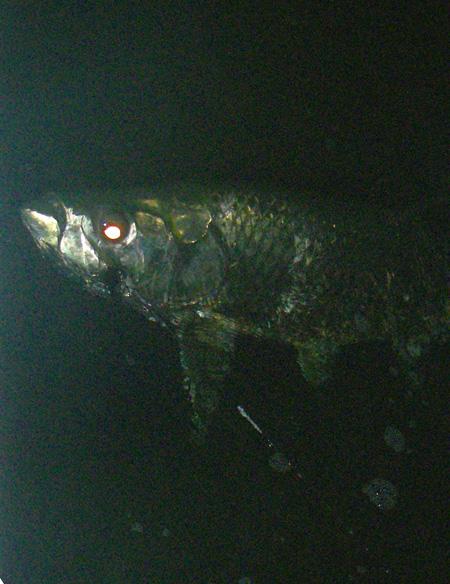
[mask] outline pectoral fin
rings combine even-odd
[[[196,316],[181,325],[178,335],[180,346],[180,359],[184,377],[184,384],[193,408],[192,419],[195,436],[199,441],[205,437],[209,426],[223,396],[225,379],[228,373],[231,358],[234,348],[234,331],[225,320],[203,318]]]
[[[329,339],[321,338],[317,337],[301,344],[296,344],[297,352],[297,360],[300,366],[305,379],[310,383],[314,385],[320,385],[325,382],[331,377],[331,373],[335,362],[338,351],[338,346]]]

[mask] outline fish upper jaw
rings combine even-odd
[[[48,211],[43,209],[44,205],[39,206],[35,204],[27,206],[21,210],[21,217],[24,224],[29,231],[37,245],[41,248],[49,246],[52,248],[57,249],[61,231],[57,219],[52,215],[50,208]]]

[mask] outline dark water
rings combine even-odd
[[[422,367],[426,380],[423,391],[411,390],[406,382],[392,374],[393,356],[385,345],[356,346],[341,356],[334,379],[321,393],[307,387],[288,348],[245,340],[240,343],[228,390],[229,399],[205,449],[191,445],[175,344],[158,326],[150,326],[127,308],[88,296],[56,274],[37,255],[24,235],[15,234],[16,247],[9,245],[3,282],[2,325],[2,568],[5,582],[237,582],[246,575],[253,582],[299,582],[405,581],[425,572],[435,582],[444,573],[445,461],[445,391],[444,350],[437,346]],[[236,409],[241,403],[304,475],[302,480],[276,460]]]
[[[7,68],[8,93],[0,222],[0,413],[1,483],[0,578],[7,584],[162,583],[236,584],[445,581],[446,451],[447,347],[436,346],[422,359],[423,389],[414,389],[397,372],[390,348],[379,344],[354,346],[342,354],[331,382],[319,392],[304,382],[289,348],[243,339],[238,348],[222,413],[204,449],[192,446],[175,342],[166,332],[120,305],[89,296],[57,273],[39,257],[16,215],[19,203],[44,189],[81,184],[142,184],[156,177],[211,176],[279,181],[323,190],[335,196],[381,201],[400,210],[420,200],[435,230],[443,228],[443,125],[439,107],[440,30],[438,16],[410,13],[396,16],[398,29],[388,29],[386,15],[331,12],[331,31],[323,18],[285,8],[259,14],[239,10],[208,15],[195,10],[183,17],[177,8],[73,11],[65,2],[52,7],[9,10],[5,38],[16,35]],[[242,404],[284,455],[268,450],[250,424],[236,411]],[[295,471],[286,469],[286,456],[296,464]]]

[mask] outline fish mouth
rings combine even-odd
[[[55,217],[55,211],[53,207],[40,202],[27,205],[21,209],[21,217],[24,224],[31,234],[36,243],[41,247],[49,246],[53,248],[57,247],[60,234],[60,227],[58,221]]]
[[[66,222],[66,210],[64,206],[55,202],[38,201],[26,204],[20,211],[22,222],[30,233],[35,243],[43,254],[50,259],[58,272],[74,280],[82,282],[87,289],[96,295],[104,297],[109,297],[114,295],[119,287],[122,275],[116,269],[104,270],[100,264],[95,270],[90,270],[60,250],[60,245]]]

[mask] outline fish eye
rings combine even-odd
[[[129,235],[130,225],[128,220],[122,213],[108,212],[101,213],[97,224],[99,233],[103,240],[113,243],[120,243]]]

